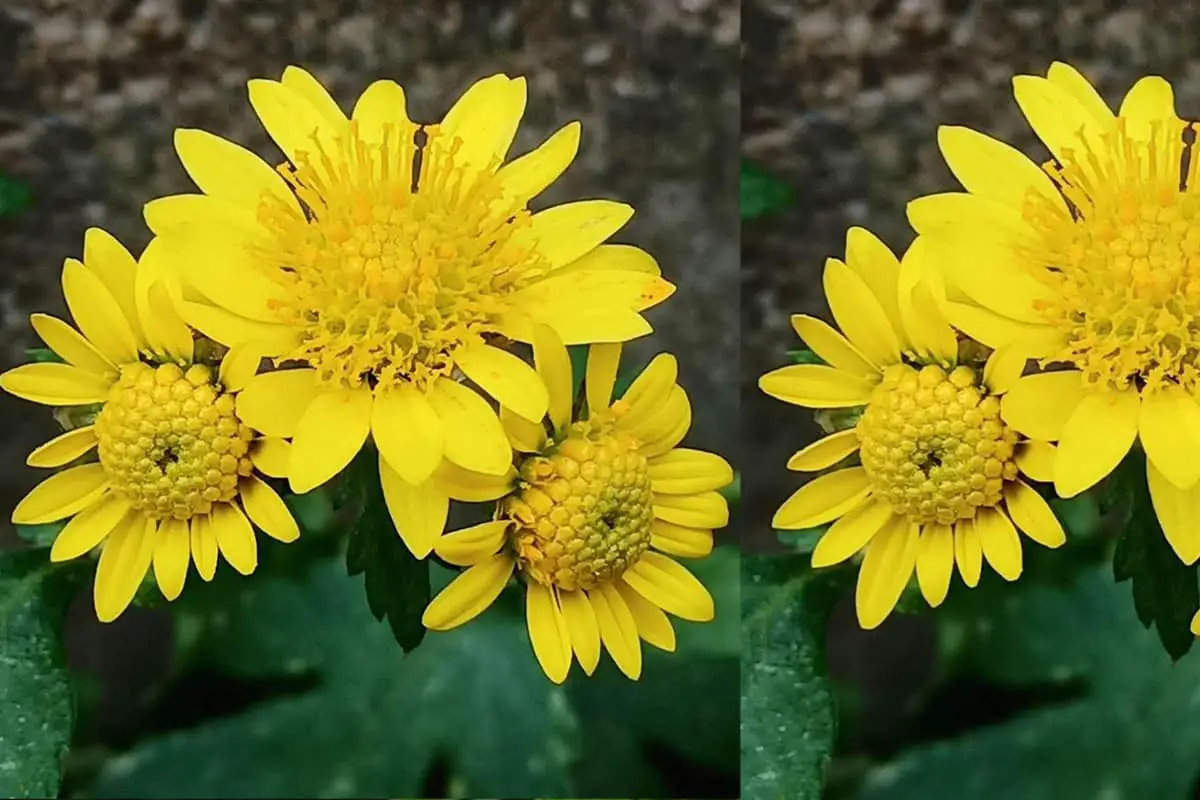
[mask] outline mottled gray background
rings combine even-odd
[[[748,454],[744,477],[743,522],[751,547],[768,548],[775,539],[768,526],[773,511],[801,482],[801,475],[784,471],[786,457],[818,435],[809,413],[762,395],[755,386],[758,375],[785,362],[785,350],[801,346],[787,319],[797,311],[830,318],[819,283],[825,258],[844,255],[845,230],[852,225],[866,226],[900,253],[912,237],[904,217],[905,201],[918,195],[959,188],[936,150],[938,124],[963,124],[996,136],[1039,158],[1045,154],[1012,101],[1010,78],[1017,73],[1043,74],[1053,60],[1065,60],[1080,69],[1114,107],[1138,76],[1160,73],[1174,84],[1180,114],[1200,117],[1200,4],[1167,2],[985,0],[748,0],[743,3],[743,154],[793,186],[796,202],[781,215],[745,224],[742,234],[743,451]]]

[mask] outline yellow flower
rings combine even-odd
[[[917,199],[908,210],[913,225],[938,253],[958,300],[947,304],[951,322],[988,345],[1017,348],[1022,354],[1066,369],[1027,376],[1016,383],[1002,405],[1004,420],[1030,437],[1059,443],[1053,481],[1060,496],[1075,496],[1105,478],[1139,439],[1146,452],[1149,489],[1167,539],[1185,564],[1200,559],[1200,410],[1196,398],[1200,383],[1200,189],[1196,178],[1200,163],[1186,154],[1185,136],[1195,130],[1175,116],[1172,87],[1160,77],[1144,77],[1131,88],[1115,116],[1084,77],[1067,64],[1054,63],[1046,76],[1018,76],[1013,80],[1017,104],[1055,159],[1040,167],[1009,146],[966,128],[940,128],[939,145],[950,167],[967,191]]]
[[[689,621],[711,621],[714,602],[703,584],[668,555],[693,559],[710,554],[713,545],[712,530],[728,523],[728,506],[717,490],[732,482],[732,468],[716,454],[677,447],[691,425],[691,410],[686,393],[676,382],[677,366],[674,357],[660,353],[616,401],[610,401],[621,349],[620,344],[592,345],[585,378],[586,413],[573,415],[571,365],[565,348],[552,329],[540,325],[534,332],[535,363],[551,394],[547,419],[534,423],[506,411],[501,414],[512,445],[519,478],[513,492],[499,502],[494,520],[443,536],[436,545],[436,554],[452,564],[469,567],[431,602],[422,619],[428,628],[441,631],[466,623],[491,605],[516,571],[526,590],[526,617],[533,649],[547,676],[557,684],[565,680],[574,657],[589,676],[596,669],[603,644],[621,671],[634,680],[641,675],[640,639],[668,652],[674,649],[676,636],[664,611]]]
[[[431,477],[444,458],[466,471],[501,477],[511,465],[504,432],[485,395],[529,421],[541,419],[547,408],[547,392],[533,368],[504,348],[507,341],[529,342],[535,325],[548,324],[569,344],[625,341],[651,332],[640,312],[668,297],[675,287],[661,278],[654,258],[632,246],[603,244],[633,216],[626,204],[605,200],[576,201],[531,214],[527,205],[565,170],[577,153],[580,126],[568,123],[537,149],[504,165],[526,103],[525,81],[495,74],[472,85],[438,124],[420,125],[408,120],[403,89],[391,80],[375,81],[359,98],[349,119],[311,74],[290,66],[279,81],[250,80],[250,103],[288,161],[276,171],[241,147],[201,130],[176,131],[176,152],[203,194],[160,198],[145,208],[150,227],[169,243],[193,295],[183,306],[184,319],[215,340],[228,345],[251,344],[267,357],[300,363],[304,368],[260,375],[248,384],[237,411],[248,424],[294,441],[288,475],[293,491],[306,492],[340,472],[371,434],[388,465],[414,490],[415,507],[391,508],[399,525],[423,525],[420,505],[446,501]]]
[[[955,565],[968,587],[978,583],[984,558],[1005,580],[1015,580],[1022,572],[1022,551],[1018,528],[1037,543],[1053,548],[1065,543],[1065,534],[1046,502],[1017,473],[1043,480],[1053,467],[1054,448],[1047,443],[1022,441],[1014,430],[1000,421],[1000,396],[1020,375],[1026,359],[998,350],[981,370],[960,362],[957,336],[941,314],[942,290],[931,270],[929,251],[918,240],[899,263],[890,250],[867,230],[852,227],[847,236],[846,261],[827,260],[823,286],[834,318],[844,334],[816,318],[797,314],[791,319],[796,332],[825,364],[796,364],[762,375],[758,385],[768,396],[813,409],[865,407],[855,425],[819,440],[795,453],[787,468],[810,473],[832,467],[857,452],[861,463],[817,477],[796,491],[775,514],[773,527],[790,531],[832,523],[811,555],[814,568],[834,565],[864,551],[856,592],[857,617],[862,628],[875,628],[891,613],[915,570],[922,595],[935,608],[945,598]]]
[[[287,543],[299,537],[299,528],[278,494],[254,472],[280,477],[290,446],[280,439],[260,438],[235,416],[235,394],[257,369],[260,359],[243,348],[230,349],[217,365],[201,358],[191,330],[175,311],[170,280],[162,271],[161,253],[152,243],[138,263],[116,239],[98,228],[86,232],[83,262],[67,258],[61,276],[66,302],[79,331],[55,317],[34,313],[32,323],[42,341],[66,362],[25,364],[0,375],[0,387],[16,396],[53,407],[86,407],[90,424],[74,428],[32,451],[27,462],[34,467],[62,467],[96,450],[99,458],[73,466],[42,481],[13,510],[12,521],[18,524],[44,524],[70,518],[56,538],[50,556],[53,561],[74,559],[102,545],[94,588],[94,605],[100,621],[112,621],[128,606],[151,565],[160,591],[170,601],[182,592],[190,561],[205,581],[213,579],[219,553],[241,574],[251,574],[258,563],[253,523],[274,538]]]

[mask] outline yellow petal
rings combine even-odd
[[[63,363],[47,362],[21,365],[0,375],[0,388],[20,398],[45,405],[64,406],[87,405],[106,401],[112,381],[106,377]]]
[[[823,276],[824,289],[831,310],[839,328],[860,353],[875,366],[880,367],[900,362],[900,342],[885,311],[862,277],[837,259],[827,259]]]
[[[1065,211],[1065,206],[1054,184],[1042,169],[1018,150],[1003,142],[965,127],[943,125],[938,128],[937,136],[939,148],[949,167],[959,181],[969,192],[995,200],[1017,209],[1021,209],[1030,191],[1052,201]]]
[[[465,623],[477,616],[489,607],[499,595],[511,577],[515,562],[511,555],[502,552],[483,562],[473,566],[463,572],[441,591],[430,603],[423,614],[422,621],[427,628],[434,630],[447,630]]]
[[[478,385],[499,403],[532,422],[540,421],[547,413],[549,401],[546,385],[535,370],[512,353],[478,342],[460,348],[454,355],[456,364],[467,377]]]
[[[1022,375],[1028,360],[1019,348],[1009,347],[994,350],[985,363],[983,375],[983,382],[992,394],[1000,395],[1008,392]]]
[[[677,448],[650,460],[648,470],[653,492],[667,494],[691,494],[716,490],[733,483],[733,469],[724,459],[713,453],[691,449]]]
[[[214,576],[217,565],[218,551],[218,545],[211,514],[194,516],[191,520],[190,540],[192,557],[201,578],[205,581],[211,581]]]
[[[902,348],[907,346],[899,312],[897,298],[899,262],[893,252],[876,236],[865,228],[854,226],[847,230],[845,246],[847,266],[857,274],[868,287],[885,314],[891,328],[895,333]]]
[[[1072,497],[1093,486],[1112,471],[1126,455],[1137,437],[1140,401],[1136,387],[1131,387],[1121,392],[1086,392],[1062,429],[1055,462],[1055,488],[1060,496],[1066,498]]]
[[[237,395],[236,410],[238,417],[251,428],[271,437],[289,438],[295,434],[300,421],[320,389],[316,379],[316,371],[311,369],[286,369],[259,374],[250,379]]]
[[[292,456],[289,462],[289,485],[294,493],[305,493],[325,483],[346,467],[363,446],[370,431],[373,399],[370,388],[363,386],[356,389],[328,389],[317,394],[307,408],[296,426],[292,444]]]
[[[507,520],[492,520],[437,537],[433,549],[439,557],[451,564],[458,566],[469,566],[479,563],[496,554],[504,544],[507,530],[512,523]]]
[[[533,349],[535,366],[548,391],[548,412],[555,431],[560,433],[570,423],[574,398],[572,393],[573,383],[572,367],[568,351],[556,332],[548,326],[540,325],[533,328]]]
[[[250,457],[254,466],[263,474],[275,478],[283,478],[287,476],[291,452],[291,443],[281,438],[266,437],[256,440],[252,445],[250,451]]]
[[[94,427],[90,425],[68,431],[38,447],[27,458],[26,463],[30,466],[44,468],[59,467],[73,461],[96,447],[98,442]]]
[[[634,210],[626,204],[607,200],[585,200],[554,206],[532,215],[528,230],[521,233],[531,238],[536,249],[552,269],[572,263],[603,243],[626,224],[632,218]]]
[[[436,480],[431,479],[418,484],[410,484],[398,475],[381,456],[379,463],[380,475],[384,498],[390,515],[400,537],[415,557],[424,559],[433,549],[435,544],[444,531],[449,509],[449,498]]]
[[[1035,542],[1050,548],[1057,548],[1066,543],[1066,537],[1062,525],[1050,507],[1037,491],[1022,481],[1007,482],[1004,489],[1004,498],[1008,514],[1019,529]]]
[[[1102,135],[1108,133],[1113,125],[1098,120],[1073,94],[1055,83],[1041,78],[1021,75],[1013,79],[1014,96],[1022,112],[1035,132],[1055,157],[1061,161],[1069,151],[1082,155],[1089,142],[1099,150]]]
[[[676,647],[676,639],[674,630],[669,619],[660,608],[649,601],[623,581],[617,581],[613,585],[624,600],[635,620],[640,637],[649,644],[667,652],[674,652]]]
[[[669,555],[684,558],[701,558],[710,554],[713,547],[713,535],[711,530],[687,527],[656,519],[651,523],[651,547]]]
[[[668,452],[677,446],[687,434],[692,420],[691,406],[687,394],[682,387],[675,385],[660,412],[640,426],[631,426],[627,418],[619,419],[617,424],[620,429],[631,432],[643,442],[638,451],[648,459],[653,459]]]
[[[524,453],[531,453],[539,451],[546,442],[546,431],[544,426],[541,422],[535,423],[525,419],[505,407],[501,406],[499,410],[499,418],[508,438],[510,444],[514,450]]]
[[[1162,475],[1179,488],[1187,489],[1200,479],[1200,459],[1196,456],[1200,447],[1200,405],[1187,391],[1176,385],[1167,385],[1143,396],[1138,423],[1138,435],[1148,458]]]
[[[947,282],[975,303],[1007,319],[1030,325],[1044,325],[1044,316],[1037,306],[1053,297],[1053,291],[1037,279],[1024,266],[1026,258],[1016,245],[996,237],[995,233],[981,230],[977,227],[961,225],[917,239],[926,251],[927,262],[954,267],[940,269]]]
[[[478,393],[451,379],[441,378],[434,383],[428,399],[442,421],[445,457],[465,469],[495,475],[505,474],[512,463],[512,452],[497,414]]]
[[[252,347],[243,344],[232,347],[221,360],[218,372],[218,380],[227,392],[240,392],[257,373],[262,361],[261,355]]]
[[[1193,617],[1190,624],[1190,630],[1194,636],[1200,637],[1200,610]]]
[[[811,559],[813,568],[827,567],[846,561],[867,546],[876,535],[888,525],[893,516],[890,505],[882,499],[873,499],[859,504],[836,520],[820,538],[812,553]]]
[[[930,524],[923,529],[918,546],[916,569],[920,590],[930,606],[936,608],[941,604],[947,595],[954,566],[954,539],[952,529],[945,525]]]
[[[441,420],[428,398],[412,384],[404,383],[385,389],[377,389],[371,411],[371,432],[380,454],[402,479],[412,484],[421,483],[429,478],[442,460],[444,449],[444,440]]]
[[[257,550],[255,534],[249,521],[241,509],[235,503],[216,503],[213,507],[209,517],[212,532],[215,536],[220,553],[231,566],[242,575],[249,575],[257,568]]]
[[[1062,335],[1055,326],[1023,322],[1006,317],[991,310],[971,303],[947,302],[942,308],[950,324],[971,338],[992,348],[998,348],[1010,346],[1017,347],[1029,358],[1038,358],[1050,355],[1061,348]]]
[[[152,558],[156,521],[133,513],[125,518],[124,522],[109,534],[98,562],[93,594],[94,604],[99,622],[110,622],[116,619],[130,604],[150,566]]]
[[[193,237],[156,237],[154,259],[160,263],[171,263],[188,284],[220,309],[247,320],[273,326],[279,323],[278,305],[284,300],[286,289],[267,275],[256,262],[257,258],[244,241],[223,231],[219,235],[206,230],[202,243]]]
[[[411,141],[417,127],[408,117],[404,89],[397,83],[390,80],[376,80],[368,86],[356,103],[351,116],[357,125],[359,137],[362,141],[377,145],[383,143],[386,137],[389,142]]]
[[[675,387],[678,373],[678,363],[673,355],[659,352],[633,380],[621,399],[628,409],[620,419],[621,426],[637,426],[645,419],[660,411],[669,398]]]
[[[336,152],[337,137],[342,133],[341,126],[333,124],[299,91],[282,83],[260,79],[252,79],[247,85],[251,105],[268,133],[291,162],[296,163],[301,153],[317,161],[319,144],[327,153]]]
[[[590,414],[594,415],[608,409],[612,400],[612,394],[618,372],[622,347],[620,343],[594,344],[588,348],[584,386]]]
[[[255,210],[263,197],[270,196],[299,212],[299,206],[287,183],[274,169],[252,152],[232,142],[203,130],[180,128],[174,131],[174,146],[184,168],[198,188],[207,195]]]
[[[879,369],[864,358],[844,336],[822,320],[806,315],[796,314],[791,317],[792,327],[809,348],[827,364],[845,373],[866,379],[877,379],[880,373]]]
[[[204,237],[209,230],[220,229],[223,235],[236,237],[249,245],[260,247],[270,247],[272,233],[258,222],[256,206],[243,206],[205,194],[182,194],[156,198],[143,206],[143,217],[154,235],[172,238],[187,237],[191,246],[198,246],[197,237]],[[297,209],[294,213],[299,216],[301,212]]]
[[[975,520],[975,529],[978,535],[983,555],[991,566],[1006,580],[1013,581],[1019,577],[1022,571],[1022,553],[1020,539],[1011,521],[1003,511],[985,507],[978,510]]]
[[[93,503],[69,520],[55,538],[50,555],[51,562],[60,562],[76,558],[90,551],[98,545],[124,520],[130,509],[130,502],[121,495],[109,493]]]
[[[165,598],[169,601],[176,599],[183,590],[191,557],[190,548],[190,529],[188,520],[168,518],[163,520],[154,538],[153,551],[153,565],[156,583]]]
[[[646,599],[671,614],[690,621],[705,622],[714,618],[714,607],[712,597],[700,581],[685,568],[667,556],[648,550],[639,561],[624,573],[622,579]]]
[[[788,530],[811,528],[833,520],[857,506],[871,491],[871,484],[865,470],[860,465],[819,476],[810,481],[790,496],[774,515],[772,522],[774,528]]]
[[[601,635],[595,611],[587,596],[582,590],[572,591],[559,590],[558,595],[561,612],[569,632],[569,643],[585,673],[591,676],[597,667],[601,653]]]
[[[139,344],[145,343],[137,319],[134,297],[134,288],[137,266],[132,254],[112,235],[102,229],[93,227],[86,230],[84,235],[83,262],[87,268],[99,276],[121,309],[121,314],[129,324]]]
[[[1153,507],[1166,539],[1176,554],[1184,564],[1191,565],[1200,559],[1200,484],[1195,484],[1187,489],[1182,489],[1171,483],[1151,462],[1147,461],[1147,480]]]
[[[452,499],[467,502],[491,502],[511,492],[517,477],[516,472],[512,467],[503,475],[498,476],[466,470],[444,459],[434,474],[434,479],[439,487]]]
[[[620,670],[630,679],[637,680],[640,676],[642,668],[642,657],[637,624],[621,596],[610,584],[601,584],[586,594],[594,611],[603,643]]]
[[[1078,70],[1066,63],[1057,61],[1052,63],[1047,72],[1047,79],[1053,84],[1071,95],[1096,122],[1109,123],[1114,119],[1111,109],[1087,79]]]
[[[109,488],[108,477],[103,467],[98,462],[70,468],[49,477],[33,488],[17,505],[12,514],[12,522],[16,524],[33,525],[54,522],[72,515],[91,505]]]
[[[564,682],[569,672],[574,631],[570,629],[551,588],[531,583],[526,590],[526,620],[531,643],[536,657],[547,677],[556,685]]]
[[[929,245],[929,237],[918,237],[906,252],[901,262],[898,289],[898,304],[904,330],[913,350],[924,358],[946,365],[953,364],[957,358],[958,345],[956,333],[942,315],[929,284],[937,275],[940,268]]]
[[[562,127],[534,150],[514,160],[500,169],[497,175],[506,192],[519,203],[523,204],[539,194],[556,180],[574,160],[578,151],[581,129],[580,123],[573,121]]]
[[[99,276],[75,259],[66,259],[62,274],[62,284],[65,297],[72,316],[85,338],[111,362],[118,364],[129,363],[138,360],[138,345],[133,331],[120,306]]]
[[[1022,473],[1036,481],[1043,482],[1053,482],[1054,464],[1058,449],[1053,445],[1045,442],[1035,441],[1023,441],[1018,444],[1014,459],[1016,464]]]
[[[902,517],[895,516],[886,528],[876,535],[868,546],[858,577],[855,596],[857,617],[860,625],[865,631],[879,626],[893,611],[915,568],[919,542],[919,528]]]
[[[46,345],[68,363],[87,372],[107,376],[117,374],[117,366],[113,363],[73,328],[63,321],[48,315],[35,313],[31,315],[31,323],[37,333]]]
[[[157,355],[181,362],[190,362],[193,357],[193,338],[191,330],[176,309],[167,281],[178,279],[163,262],[163,238],[157,237],[152,240],[143,253],[135,280],[135,305],[143,334],[150,349]]]
[[[1007,424],[1031,438],[1046,441],[1059,440],[1068,421],[1083,397],[1082,374],[1074,370],[1027,375],[1015,381],[1002,399],[1002,417]]]
[[[764,393],[786,402],[810,408],[842,408],[865,405],[870,400],[873,384],[867,380],[825,365],[803,364],[793,364],[769,372],[759,378],[758,385]]]
[[[1119,115],[1126,121],[1125,131],[1133,138],[1147,142],[1151,141],[1155,126],[1159,128],[1161,136],[1165,131],[1165,126],[1177,120],[1172,86],[1160,76],[1146,76],[1139,79],[1126,95],[1120,107]]]
[[[639,272],[652,276],[661,276],[661,269],[653,256],[637,247],[623,244],[601,244],[580,258],[558,269],[558,273],[574,272],[623,271]]]
[[[965,584],[969,587],[974,588],[980,580],[982,568],[982,548],[974,519],[963,519],[956,522],[954,532],[955,560]]]
[[[501,332],[520,341],[529,341],[532,334],[531,325],[540,322],[553,327],[566,345],[627,341],[650,332],[650,327],[638,313],[663,301],[675,291],[674,285],[655,275],[631,270],[591,269],[563,269],[508,296],[513,314],[522,315],[530,321],[524,326],[504,315],[501,320]]]
[[[710,529],[723,527],[728,524],[729,518],[728,504],[724,497],[714,490],[695,494],[683,495],[655,495],[653,501],[653,509],[656,518],[679,525],[689,527]]]
[[[820,439],[793,454],[786,466],[789,470],[805,472],[817,472],[837,464],[859,449],[860,443],[856,429],[851,428]]]
[[[292,542],[299,538],[300,533],[298,525],[287,506],[273,488],[254,474],[242,479],[239,486],[241,502],[246,514],[255,525],[276,540],[286,543]]]
[[[253,345],[265,358],[279,356],[294,349],[298,342],[297,333],[289,326],[249,319],[211,304],[185,301],[180,304],[180,313],[188,324],[205,335],[226,346],[245,344]]]
[[[478,80],[457,100],[438,127],[447,147],[457,137],[462,143],[454,154],[454,163],[476,170],[494,170],[504,161],[515,135],[526,106],[526,84],[523,78],[511,79],[504,75],[497,74]]]
[[[347,121],[345,115],[326,89],[313,75],[303,68],[290,64],[284,71],[281,77],[281,83],[299,94],[324,118],[333,126]]]

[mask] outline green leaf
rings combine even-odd
[[[969,647],[974,668],[993,681],[1016,686],[1079,684],[1081,693],[1076,699],[1022,714],[1002,723],[980,728],[954,739],[916,747],[871,773],[859,796],[860,800],[922,800],[946,796],[964,800],[1092,800],[1099,797],[1190,798],[1200,753],[1200,692],[1200,659],[1193,655],[1172,665],[1153,635],[1137,622],[1124,588],[1114,584],[1102,566],[1081,572],[1064,588],[1020,582],[989,616],[978,618]]]
[[[323,486],[301,495],[285,494],[283,498],[303,532],[322,533],[326,531],[332,522],[335,510],[331,491]]]
[[[742,597],[743,601],[741,699],[741,753],[742,797],[746,800],[819,799],[834,740],[835,720],[833,698],[824,663],[824,628],[836,594],[828,590],[829,582],[810,569],[804,556],[756,556],[743,558]]]
[[[1128,517],[1113,554],[1113,575],[1118,582],[1130,581],[1137,616],[1145,627],[1155,627],[1163,646],[1173,660],[1177,660],[1190,650],[1195,640],[1190,630],[1190,622],[1200,605],[1200,589],[1197,584],[1196,567],[1183,564],[1168,543],[1156,517],[1145,476],[1145,457],[1139,450],[1129,454],[1112,477],[1116,485],[1110,490],[1126,498]]]
[[[586,372],[586,364],[588,356],[588,345],[573,345],[568,347],[568,352],[572,368],[572,398],[578,398],[582,387]]]
[[[27,356],[32,362],[39,363],[62,363],[63,359],[59,355],[49,348],[30,348],[25,351]]]
[[[59,532],[65,527],[66,521],[32,525],[14,525],[17,534],[21,539],[37,547],[51,547]]]
[[[31,197],[28,187],[22,183],[0,176],[0,217],[10,216],[26,208],[29,204]]]
[[[741,493],[741,478],[740,471],[735,470],[733,482],[727,486],[719,490],[721,494],[731,506],[737,505],[740,501]]]
[[[797,530],[775,530],[776,536],[780,543],[799,554],[811,554],[822,536],[828,529],[828,524],[813,528]]]
[[[824,361],[810,349],[806,349],[788,350],[787,355],[790,362],[794,364],[806,364],[825,365]]]
[[[64,763],[74,723],[74,704],[60,640],[60,629],[67,605],[78,588],[82,565],[52,565],[45,549],[0,551],[0,747],[0,797],[57,797]]]
[[[787,184],[756,166],[742,160],[740,172],[740,211],[742,220],[753,220],[780,211],[791,203],[793,199],[792,190]]]
[[[320,680],[312,690],[264,702],[240,713],[143,742],[109,762],[90,794],[97,797],[420,797],[434,760],[446,759],[452,783],[467,797],[572,797],[568,771],[578,749],[578,725],[564,689],[548,681],[533,656],[522,619],[496,606],[460,629],[432,635],[418,650],[405,657],[362,605],[359,581],[347,578],[333,561],[312,564],[303,580],[261,579],[239,581],[222,611],[224,624],[209,626],[204,651],[216,665],[236,675],[259,678],[313,672]]]
[[[373,615],[381,622],[386,618],[396,641],[405,652],[410,652],[420,644],[427,632],[420,619],[431,598],[429,562],[416,559],[401,539],[388,512],[380,483],[378,459],[373,448],[364,448],[348,469],[347,480],[358,489],[360,502],[357,519],[350,533],[346,551],[346,565],[349,576],[363,574],[368,604]]]

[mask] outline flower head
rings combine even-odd
[[[279,477],[290,447],[283,440],[262,438],[235,416],[235,395],[260,365],[258,356],[243,348],[230,349],[222,358],[211,357],[173,308],[177,289],[163,270],[160,251],[152,243],[138,264],[123,246],[102,230],[92,229],[86,233],[83,262],[67,258],[61,277],[66,301],[78,330],[54,317],[35,313],[31,322],[41,338],[65,363],[26,364],[0,375],[0,388],[26,400],[58,407],[83,407],[85,422],[32,451],[27,463],[36,467],[60,467],[97,454],[44,480],[19,503],[11,517],[16,524],[43,524],[70,518],[53,543],[51,560],[61,561],[79,557],[102,545],[93,599],[99,620],[112,621],[127,608],[152,563],[157,586],[169,601],[180,595],[191,561],[204,581],[213,578],[219,552],[239,573],[250,574],[257,566],[257,548],[252,523],[280,542],[295,541],[300,530],[281,499],[255,472]]]
[[[674,631],[664,611],[690,621],[709,621],[714,612],[711,596],[694,576],[670,557],[705,557],[712,549],[712,530],[728,524],[728,506],[717,490],[733,482],[732,468],[716,454],[677,447],[690,426],[691,412],[686,393],[676,382],[676,360],[668,354],[657,355],[619,399],[611,400],[621,345],[592,345],[587,362],[584,408],[573,414],[571,365],[565,348],[551,329],[540,326],[534,333],[535,362],[551,394],[547,419],[533,423],[505,409],[500,413],[513,446],[517,477],[513,490],[498,502],[494,520],[446,535],[436,543],[436,553],[449,563],[469,567],[433,600],[423,616],[427,628],[450,629],[471,620],[494,601],[515,571],[525,589],[527,621],[535,653],[546,674],[556,682],[564,681],[575,658],[590,676],[598,664],[602,643],[624,674],[636,680],[641,672],[640,638],[663,650],[674,650]]]
[[[1040,167],[1009,146],[966,128],[941,128],[938,140],[947,162],[967,191],[921,198],[909,205],[910,220],[938,255],[957,300],[947,304],[951,321],[988,345],[1013,348],[1059,370],[1022,377],[1003,401],[1005,421],[1030,437],[1059,442],[1053,477],[1059,495],[1076,496],[1108,475],[1138,439],[1146,450],[1149,486],[1165,533],[1179,556],[1188,564],[1200,559],[1200,516],[1187,509],[1200,508],[1200,406],[1200,231],[1200,161],[1189,156],[1195,128],[1176,117],[1171,86],[1160,77],[1145,77],[1132,86],[1115,115],[1083,76],[1066,64],[1054,63],[1045,76],[1019,76],[1013,80],[1016,102],[1053,157]]]
[[[857,452],[860,463],[822,475],[802,486],[776,511],[773,526],[794,531],[832,522],[811,556],[814,567],[831,566],[864,552],[856,593],[857,618],[864,628],[875,628],[890,614],[915,570],[922,595],[935,607],[946,597],[955,564],[968,587],[978,583],[984,558],[1004,579],[1015,580],[1022,572],[1022,551],[1017,529],[1044,546],[1057,547],[1065,541],[1064,532],[1040,494],[1019,478],[1019,472],[1043,479],[1053,464],[1054,448],[1046,443],[1027,442],[1000,420],[1000,396],[1025,368],[1025,357],[997,350],[983,366],[960,362],[958,338],[939,310],[944,303],[941,285],[929,270],[929,251],[916,242],[900,263],[886,246],[863,228],[852,228],[847,235],[846,261],[828,260],[823,283],[833,315],[845,335],[816,318],[798,314],[791,319],[796,332],[825,364],[798,364],[774,370],[760,378],[759,387],[770,396],[798,405],[817,409],[864,407],[853,424],[800,450],[788,461],[788,469],[815,473],[838,464]]]
[[[146,206],[147,222],[174,249],[194,297],[183,305],[184,318],[220,343],[252,345],[265,355],[301,368],[254,379],[237,411],[243,420],[294,440],[288,475],[293,490],[304,492],[337,475],[372,433],[386,463],[428,503],[445,501],[430,479],[444,459],[465,470],[501,477],[511,466],[507,442],[488,395],[528,421],[540,420],[547,408],[547,392],[533,369],[505,348],[509,341],[529,342],[536,324],[549,325],[567,344],[625,341],[651,331],[641,312],[673,292],[649,254],[631,246],[603,244],[633,216],[629,206],[604,199],[569,203],[533,213],[527,205],[567,168],[579,147],[579,125],[569,123],[532,152],[504,164],[526,105],[525,81],[497,74],[474,83],[438,124],[420,125],[408,119],[403,88],[389,80],[376,81],[360,96],[349,118],[309,73],[290,66],[279,81],[252,80],[249,101],[288,161],[275,170],[241,147],[199,130],[178,130],[175,149],[203,194],[161,198]],[[402,517],[420,516],[419,509],[407,508]]]

